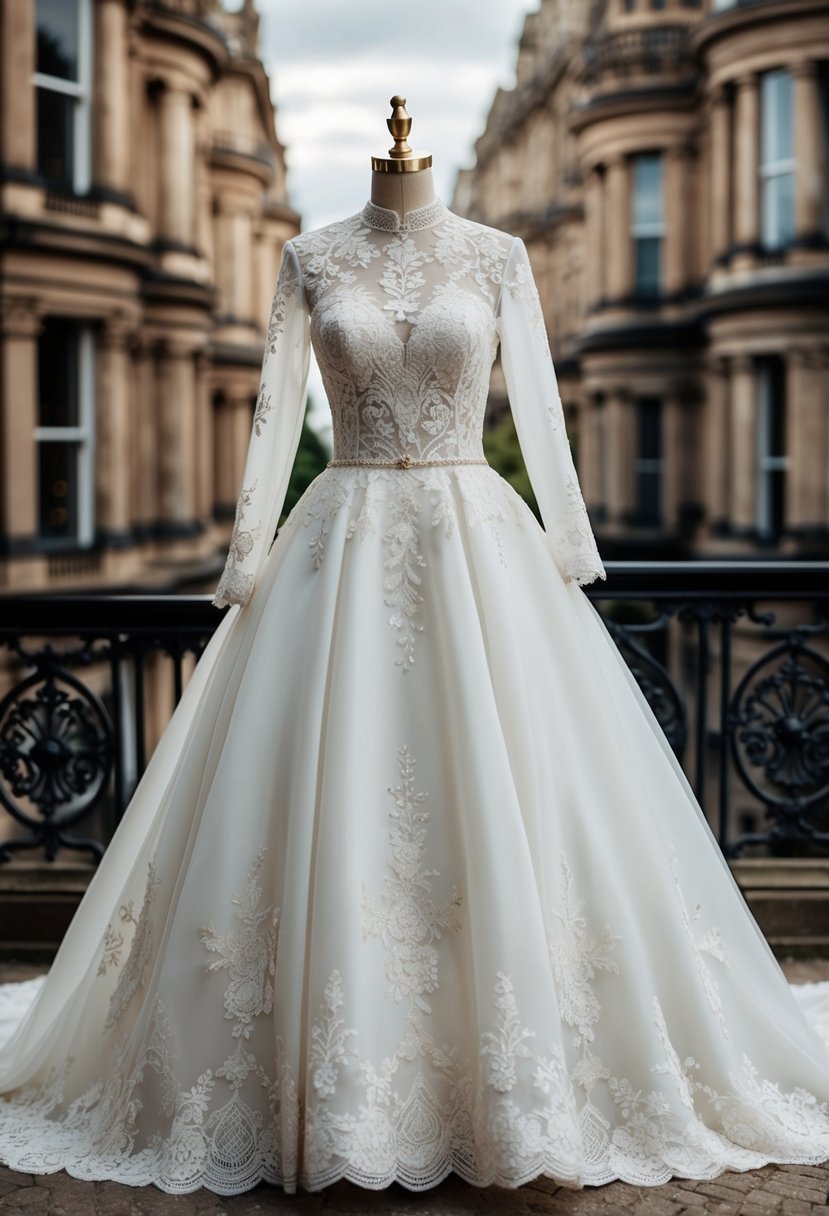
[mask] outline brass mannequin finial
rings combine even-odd
[[[387,126],[394,139],[393,147],[388,151],[387,156],[371,156],[372,171],[383,173],[412,172],[430,168],[432,164],[432,155],[424,152],[413,152],[407,141],[413,122],[406,109],[406,98],[399,95],[391,97],[392,116],[387,121]]]

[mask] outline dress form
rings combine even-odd
[[[396,95],[390,102],[393,112],[387,124],[395,142],[386,156],[372,156],[371,201],[377,206],[396,211],[402,221],[408,212],[427,205],[436,199],[431,167],[432,159],[430,154],[412,151],[407,142],[407,137],[411,129],[412,121],[405,108],[405,98]]]

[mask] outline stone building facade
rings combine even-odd
[[[524,237],[534,266],[582,485],[603,554],[614,556],[769,554],[825,556],[829,547],[829,16],[824,0],[545,0],[526,20],[518,54],[516,87],[496,93],[472,168],[459,174],[453,209]],[[504,388],[495,374],[492,406],[496,417]]]
[[[0,0],[0,590],[111,586],[174,589],[201,572],[207,580],[221,564],[239,485],[260,372],[264,335],[282,244],[300,228],[286,192],[284,150],[277,135],[267,76],[257,54],[258,16],[251,0],[229,14],[218,0]]]

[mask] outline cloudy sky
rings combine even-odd
[[[416,0],[416,4],[375,0],[257,0],[260,13],[260,54],[271,77],[280,136],[288,146],[290,187],[293,204],[302,212],[304,228],[312,228],[357,211],[369,195],[371,153],[384,153],[391,141],[384,121],[390,115],[389,98],[398,92],[406,96],[413,120],[412,147],[433,152],[436,190],[450,203],[457,169],[472,162],[472,144],[481,132],[496,87],[513,85],[517,42],[526,12],[539,6],[532,0]]]

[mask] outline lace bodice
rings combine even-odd
[[[482,430],[490,373],[497,347],[496,307],[511,242],[508,235],[474,225],[452,215],[439,200],[399,222],[397,213],[368,203],[360,214],[293,241],[311,311],[311,334],[333,416],[334,458],[393,460],[407,454],[413,459],[483,458]]]
[[[519,441],[554,555],[565,579],[585,583],[605,576],[572,462],[544,321],[527,254],[521,239],[454,215],[439,198],[405,216],[368,202],[358,214],[286,242],[274,296],[248,457],[227,564],[214,604],[246,603],[275,531],[301,430],[309,345],[312,341],[332,413],[334,443],[332,463],[395,465],[484,463],[482,436],[490,374],[500,341],[503,367]]]

